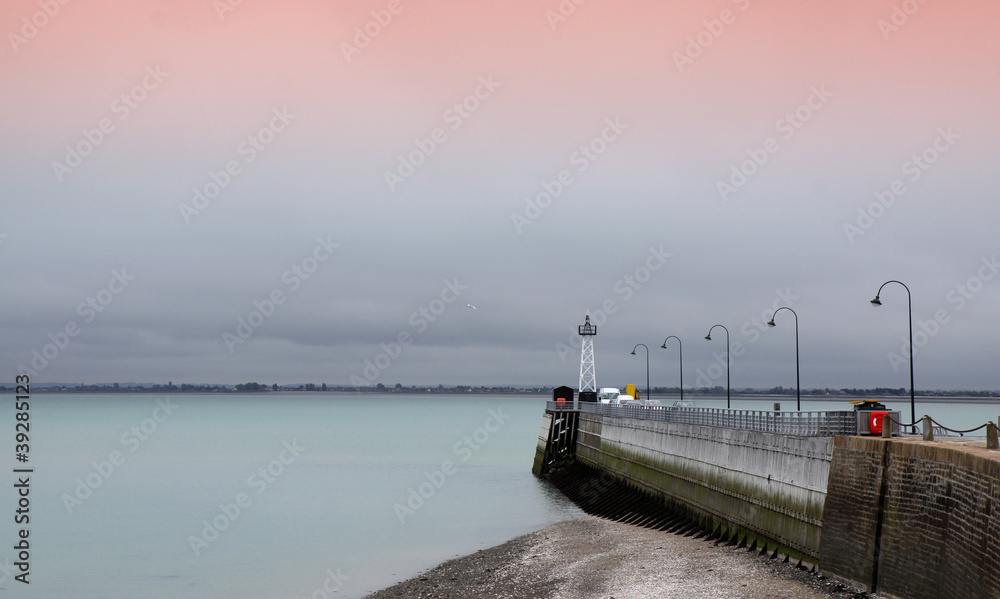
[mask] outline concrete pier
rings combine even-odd
[[[776,432],[785,426],[764,417],[722,414],[725,426],[675,421],[688,415],[663,413],[652,419],[642,411],[596,407],[582,412],[546,409],[533,471],[539,475],[574,462],[600,473],[601,479],[583,489],[592,495],[625,484],[673,516],[680,514],[723,541],[759,547],[766,553],[821,572],[859,589],[905,599],[944,599],[972,597],[1000,597],[1000,496],[1000,452],[988,449],[985,438],[976,443],[945,437],[925,442],[922,437],[888,438],[850,434],[811,434]],[[733,422],[745,422],[761,431],[734,427]],[[830,426],[821,422],[815,430],[830,431]]]
[[[821,524],[831,455],[831,437],[799,437],[718,427],[619,418],[587,413],[581,415],[576,454],[578,460],[588,465],[612,473],[638,487],[662,497],[665,504],[673,508],[682,507],[712,532],[739,536],[799,560],[814,564],[819,558]]]

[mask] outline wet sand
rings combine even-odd
[[[446,562],[414,578],[369,595],[366,599],[408,599],[427,598],[450,599],[648,599],[670,597],[690,599],[859,599],[868,597],[790,565],[739,548],[716,546],[713,542],[623,524],[587,515],[581,519],[560,523],[492,548]]]

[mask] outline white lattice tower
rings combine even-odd
[[[597,392],[596,377],[596,372],[593,345],[593,338],[597,333],[597,327],[592,325],[589,320],[589,315],[586,316],[585,324],[578,327],[579,333],[582,338],[581,363],[580,366],[579,392],[591,391]]]

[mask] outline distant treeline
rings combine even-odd
[[[398,384],[391,387],[381,384],[365,387],[319,384],[312,383],[293,385],[264,384],[256,382],[249,382],[232,385],[217,384],[203,385],[186,383],[177,385],[170,382],[166,385],[158,384],[81,384],[77,385],[33,383],[32,390],[48,393],[98,393],[103,394],[126,393],[234,393],[301,392],[333,392],[356,393],[361,392],[423,394],[483,393],[526,394],[551,394],[552,387],[473,386],[458,385],[448,386],[440,384],[436,386],[405,386]],[[0,385],[0,393],[14,393],[14,385]]]
[[[365,387],[306,383],[295,385],[264,384],[256,382],[249,382],[232,385],[218,384],[205,385],[184,383],[179,385],[169,384],[81,384],[77,385],[55,384],[32,384],[33,390],[49,393],[99,393],[103,394],[124,393],[228,393],[311,392],[433,394],[517,394],[550,395],[554,387],[546,386],[531,387],[509,386],[477,386],[455,385],[405,386],[398,383],[392,386],[380,384]],[[836,389],[826,388],[802,389],[802,395],[817,396],[901,397],[910,395],[907,388],[878,388],[848,388]],[[1000,391],[940,390],[917,390],[916,394],[925,397],[971,397],[994,398],[1000,397]],[[733,389],[734,393],[745,395],[796,395],[796,389],[779,386],[767,389]],[[726,389],[722,386],[685,389],[685,394],[694,395],[714,396],[725,395]],[[651,395],[680,395],[679,387],[654,387],[650,389]],[[14,385],[0,385],[0,393],[14,393]],[[642,395],[646,389],[639,387],[638,392]]]

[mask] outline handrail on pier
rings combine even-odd
[[[581,402],[577,404],[580,412],[600,414],[610,416],[739,429],[800,436],[829,436],[857,434],[857,417],[855,411],[840,411],[784,412],[711,408],[600,404]],[[573,409],[571,404],[549,401],[546,406],[549,411],[564,411]]]

